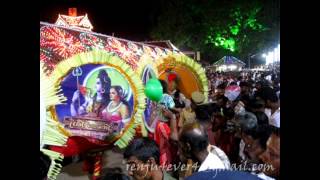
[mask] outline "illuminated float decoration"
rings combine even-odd
[[[144,86],[149,79],[154,78],[169,80],[173,77],[170,73],[174,73],[182,80],[178,87],[189,99],[193,91],[203,91],[207,99],[208,93],[208,87],[204,69],[195,61],[179,51],[143,43],[130,41],[92,32],[92,26],[87,16],[76,16],[76,10],[69,11],[70,16],[59,15],[56,24],[40,22],[40,61],[42,65],[42,70],[46,77],[51,79],[52,86],[61,88],[60,92],[66,98],[63,104],[54,104],[49,107],[52,117],[63,132],[69,136],[65,147],[57,146],[51,146],[51,150],[60,153],[65,156],[73,156],[85,152],[98,149],[95,163],[93,179],[99,178],[101,168],[101,158],[103,150],[111,146],[126,147],[136,134],[137,129],[141,135],[146,136],[148,131],[152,133],[153,129],[151,119],[151,101],[144,95]]]
[[[183,54],[179,53],[172,53],[168,55],[157,60],[157,64],[159,75],[159,79],[167,80],[170,89],[174,88],[178,88],[188,99],[191,99],[192,92],[197,91],[203,92],[205,96],[205,100],[208,101],[208,82],[205,73],[205,69],[199,64],[195,61],[189,57]]]
[[[59,16],[55,24],[60,26],[64,26],[70,28],[84,30],[86,30],[90,31],[94,28],[89,20],[88,15],[86,14],[83,16],[77,16],[77,9],[75,8],[69,8],[69,16],[65,15],[60,15],[59,13]]]

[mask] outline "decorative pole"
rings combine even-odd
[[[100,178],[102,167],[102,162],[103,152],[97,152],[95,156],[94,166],[94,170],[92,180],[98,180]]]

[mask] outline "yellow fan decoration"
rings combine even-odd
[[[62,94],[59,86],[54,86],[52,80],[46,76],[44,72],[43,63],[40,62],[40,151],[47,155],[51,160],[51,164],[47,176],[49,180],[54,180],[57,176],[61,170],[62,166],[55,160],[57,160],[61,162],[63,158],[62,154],[52,151],[43,148],[44,145],[50,145],[61,146],[65,145],[67,139],[70,134],[66,131],[64,129],[59,123],[57,119],[51,114],[50,107],[59,104],[63,103],[66,99]]]
[[[183,54],[179,53],[167,53],[169,54],[163,57],[162,57],[156,61],[159,72],[162,71],[173,69],[175,66],[180,64],[186,67],[196,76],[198,81],[201,86],[201,91],[204,93],[206,102],[208,99],[208,91],[209,93],[208,86],[208,80],[206,76],[205,70],[201,65],[191,58]]]

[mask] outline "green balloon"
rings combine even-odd
[[[159,80],[157,79],[151,78],[153,79],[148,80],[148,82],[146,84],[145,89],[145,93],[148,98],[153,101],[157,102],[161,100],[163,93],[163,89],[161,84]]]

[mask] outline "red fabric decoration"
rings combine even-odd
[[[168,77],[168,81],[170,82],[176,80],[177,76],[176,74],[169,74]]]
[[[96,139],[80,137],[76,136],[73,136],[68,138],[67,142],[65,147],[57,146],[51,146],[50,149],[56,152],[62,153],[65,157],[77,155],[89,151],[87,150],[91,150],[101,148],[108,145],[104,142]]]
[[[90,150],[98,149],[106,147],[109,144],[107,144],[103,141],[91,138],[87,138],[75,136],[73,136],[68,138],[66,145],[66,147],[55,146],[51,146],[50,149],[57,152],[61,153],[66,157],[68,157],[86,153]],[[102,166],[103,166],[102,161],[103,152],[97,152],[94,157],[87,156],[83,164],[82,170],[85,172],[93,173],[93,177],[92,178],[93,180],[97,180],[100,178]]]

